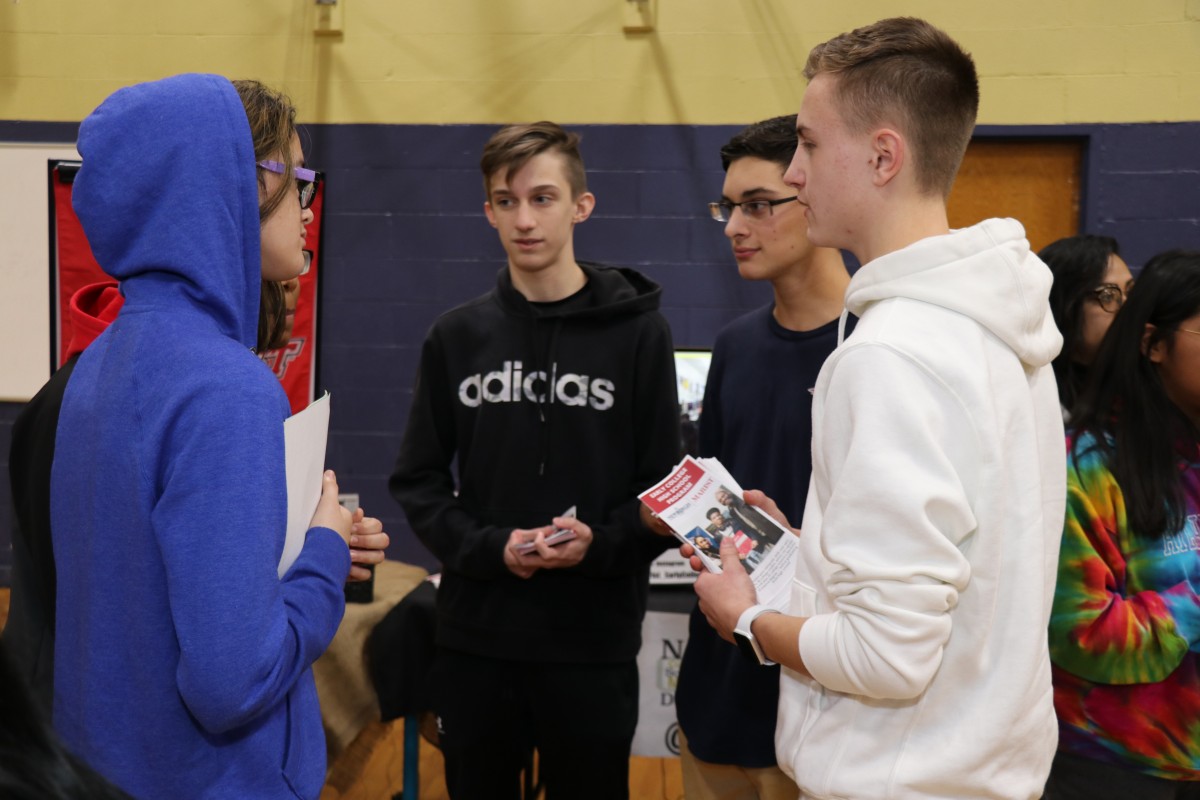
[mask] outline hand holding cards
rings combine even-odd
[[[573,530],[557,529],[545,536],[544,540],[547,545],[552,546],[558,545],[572,540],[576,538],[576,534]],[[523,555],[532,552],[536,550],[536,542],[530,541],[516,545],[513,549],[518,553]],[[558,516],[574,518],[576,515],[576,507],[574,505]]]

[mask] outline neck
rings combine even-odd
[[[582,289],[587,283],[587,276],[573,259],[536,271],[521,270],[509,263],[509,274],[514,288],[530,302],[554,302],[569,297]]]
[[[773,314],[777,322],[786,329],[794,331],[807,331],[816,329],[839,317],[844,307],[844,295],[850,279],[840,252],[832,248],[813,248],[804,265],[787,271],[786,275],[772,281],[775,304]]]
[[[884,198],[877,208],[877,214],[864,216],[869,220],[867,232],[853,251],[863,266],[880,257],[904,248],[920,240],[949,233],[949,229],[945,200],[940,196],[911,193],[906,196],[895,196]]]

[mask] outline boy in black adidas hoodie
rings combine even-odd
[[[538,750],[540,774],[551,798],[627,798],[628,761],[637,715],[638,685],[635,660],[646,601],[649,561],[673,541],[650,531],[636,495],[667,473],[679,457],[678,409],[670,330],[658,310],[661,288],[635,271],[575,262],[573,228],[594,209],[575,135],[550,122],[502,127],[486,144],[482,160],[488,221],[497,229],[509,260],[492,291],[439,317],[425,340],[411,414],[390,486],[417,535],[444,565],[437,601],[438,623],[433,705],[439,724],[449,791],[454,799],[519,797],[519,774],[532,747]],[[544,539],[557,528],[572,531],[574,540],[551,546]],[[575,506],[576,518],[555,516]]]

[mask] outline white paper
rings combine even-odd
[[[286,537],[277,575],[282,578],[301,552],[312,517],[320,500],[328,434],[330,409],[330,396],[327,391],[323,396],[312,403],[304,410],[289,417],[284,423],[286,479],[288,505]]]
[[[639,498],[672,529],[677,538],[697,549],[696,555],[710,572],[720,573],[719,540],[723,537],[732,538],[742,554],[742,563],[756,589],[758,603],[781,609],[788,598],[798,551],[798,538],[773,519],[744,502],[743,489],[716,458],[695,459],[688,455],[666,478],[640,494]],[[723,490],[736,499],[737,512],[731,504],[719,502],[716,498]],[[724,526],[719,528],[708,518],[709,512],[719,512]],[[708,555],[699,551],[702,538],[709,544]]]

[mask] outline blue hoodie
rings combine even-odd
[[[275,573],[284,542],[286,507],[283,430],[289,402],[270,370],[253,353],[261,282],[257,179],[251,135],[244,108],[231,82],[218,76],[186,75],[118,90],[81,124],[78,146],[84,162],[74,184],[73,203],[97,260],[120,283],[126,302],[119,316],[80,358],[62,404],[52,476],[52,521],[58,573],[54,723],[68,747],[137,798],[317,798],[324,782],[325,748],[311,665],[328,645],[341,619],[350,553],[338,535],[325,527],[310,529],[300,557],[281,581]]]

